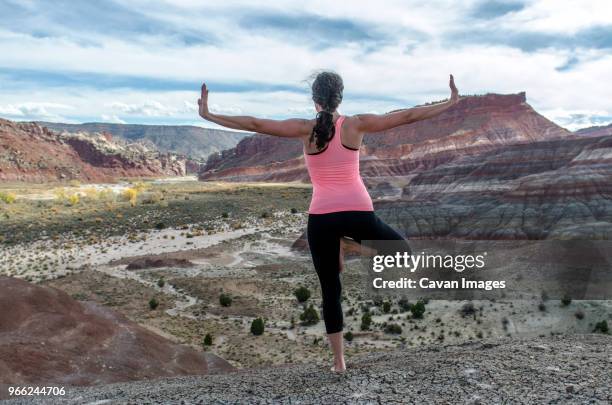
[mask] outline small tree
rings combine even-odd
[[[320,319],[317,311],[312,304],[300,315],[300,320],[302,321],[302,325],[306,326],[313,325],[319,322]]]
[[[213,342],[213,339],[211,334],[209,333],[207,333],[204,338],[203,341],[203,346],[211,346]]]
[[[152,297],[149,302],[149,306],[151,310],[155,310],[159,305],[159,303],[155,297]]]
[[[251,333],[256,336],[262,335],[264,331],[264,322],[262,318],[257,318],[252,321],[250,329]]]
[[[227,307],[231,306],[232,302],[232,298],[227,294],[221,294],[219,298],[219,302],[221,306],[226,307]]]
[[[595,333],[600,332],[598,333],[608,334],[609,332],[609,328],[608,324],[606,320],[603,320],[597,323],[596,323],[595,327],[593,331]]]
[[[369,330],[372,322],[372,318],[370,312],[366,312],[362,315],[361,324],[361,330]]]
[[[402,333],[402,329],[399,325],[392,323],[386,325],[385,330],[384,328],[385,333],[392,334],[400,334]]]
[[[419,300],[419,301],[411,306],[411,310],[413,318],[418,319],[422,319],[425,312],[425,306],[424,302]]]
[[[561,305],[564,307],[566,307],[570,305],[572,301],[572,298],[568,295],[564,295],[561,300]]]
[[[398,305],[402,312],[406,312],[410,310],[411,306],[411,303],[404,297],[398,301]]]
[[[310,290],[304,286],[300,286],[300,287],[294,290],[294,293],[298,301],[298,302],[302,303],[306,301],[310,298],[311,294]]]

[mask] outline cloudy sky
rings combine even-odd
[[[307,80],[317,69],[334,69],[345,78],[345,98],[341,113],[382,112],[447,97],[447,73],[454,73],[461,94],[527,92],[528,102],[543,114],[570,129],[612,123],[612,2],[608,0],[414,1],[399,0],[377,1],[265,1],[256,6],[252,1],[229,0],[219,1],[70,1],[0,0],[0,117],[18,120],[43,120],[67,122],[106,121],[110,122],[208,125],[197,117],[196,102],[201,81],[209,83],[212,111],[281,118],[312,115]]]

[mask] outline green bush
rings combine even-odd
[[[151,298],[149,302],[149,306],[151,310],[155,310],[159,305],[159,303],[154,296],[153,298]]]
[[[349,331],[345,333],[344,336],[345,339],[350,342],[351,341],[353,341],[354,337],[353,333],[350,331]]]
[[[231,306],[232,302],[232,298],[229,295],[225,294],[221,294],[219,298],[219,302],[221,306],[226,307],[227,307]]]
[[[310,298],[311,294],[310,290],[303,286],[301,286],[293,291],[299,303],[300,302],[301,303],[306,301]]]
[[[362,315],[361,324],[361,330],[369,330],[371,326],[372,320],[372,318],[370,312],[366,312]]]
[[[384,333],[393,334],[400,334],[402,333],[402,329],[399,325],[391,323],[392,324],[387,324],[384,330],[386,332]]]
[[[572,299],[570,296],[566,295],[562,297],[561,301],[561,305],[564,307],[571,305]]]
[[[312,304],[300,315],[300,320],[302,321],[302,325],[308,326],[309,325],[313,325],[319,322],[320,319],[317,311]]]
[[[425,312],[425,303],[422,301],[418,301],[418,302],[412,305],[410,309],[412,313],[412,317],[416,319],[422,319]]]
[[[163,277],[162,277],[158,280],[157,284],[159,288],[163,288],[165,284],[165,281]]]
[[[229,217],[229,213],[227,212],[223,212],[222,214],[222,218],[227,218]]]
[[[599,333],[608,334],[609,332],[609,328],[608,324],[606,320],[599,321],[601,322],[596,323],[595,327],[593,331],[595,333]]]
[[[293,214],[295,214],[299,211],[295,208],[291,208],[291,213]]]
[[[402,298],[398,301],[398,305],[402,312],[405,312],[410,311],[411,305],[411,304],[406,298]]]
[[[209,333],[207,333],[204,338],[203,341],[203,346],[211,346],[213,343],[213,339],[211,334]]]
[[[389,313],[391,309],[391,302],[387,301],[384,301],[382,307],[382,311],[385,313]]]
[[[252,321],[250,329],[251,333],[256,336],[262,335],[264,331],[264,322],[262,318],[257,318]]]

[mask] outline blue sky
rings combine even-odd
[[[0,117],[18,120],[44,120],[68,122],[102,121],[136,123],[210,125],[197,117],[196,102],[201,81],[209,84],[211,109],[218,112],[281,118],[313,115],[307,80],[317,69],[334,69],[344,77],[346,90],[341,112],[348,114],[363,112],[382,112],[447,97],[447,73],[454,72],[460,91],[466,94],[493,92],[508,93],[526,91],[530,103],[543,114],[569,129],[612,123],[612,79],[612,2],[606,0],[562,1],[556,0],[460,1],[268,1],[254,7],[253,1],[72,1],[0,0]]]

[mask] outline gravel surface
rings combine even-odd
[[[476,342],[459,345],[435,346],[374,353],[349,359],[347,373],[335,376],[324,366],[299,364],[277,367],[243,370],[227,374],[154,380],[75,389],[70,389],[66,397],[55,400],[45,399],[43,403],[98,404],[137,403],[232,404],[243,403],[332,404],[343,403],[366,404],[375,403],[454,404],[523,404],[610,404],[612,400],[612,337],[605,335],[569,335],[524,340],[510,339],[488,342]],[[12,403],[32,403],[32,398],[18,401]]]

